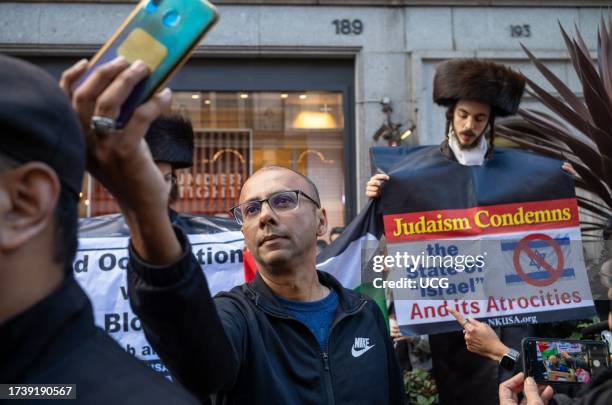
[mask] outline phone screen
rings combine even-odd
[[[524,366],[526,375],[531,376],[539,383],[550,384],[561,383],[580,384],[589,382],[595,374],[609,366],[609,353],[605,342],[589,341],[542,339],[525,339],[523,343]]]

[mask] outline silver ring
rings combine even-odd
[[[466,327],[464,326],[469,323],[470,319],[471,318],[468,318],[464,320],[466,321],[462,323],[461,326],[462,328]]]
[[[92,116],[90,123],[90,127],[95,135],[104,137],[112,134],[117,131],[117,125],[116,120],[107,117],[97,116]]]

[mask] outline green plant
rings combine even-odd
[[[558,95],[544,89],[530,79],[526,79],[528,86],[527,92],[550,110],[520,109],[518,117],[513,117],[495,127],[498,134],[522,148],[567,161],[572,164],[573,168],[577,173],[576,186],[590,193],[590,197],[578,195],[578,204],[581,209],[589,214],[592,218],[581,218],[581,227],[584,239],[592,239],[601,240],[601,231],[610,232],[612,225],[612,15],[610,13],[607,26],[603,16],[598,30],[597,63],[594,62],[580,32],[576,29],[576,38],[571,38],[561,26],[561,33],[566,44],[572,64],[583,89],[582,98],[571,91],[562,79],[558,77],[528,50],[525,46],[521,45],[531,61]]]
[[[594,318],[588,319],[565,321],[561,321],[549,323],[544,323],[535,325],[535,335],[539,337],[546,338],[575,339],[579,339],[592,338],[589,336],[583,336],[580,332],[580,330],[588,326],[590,326],[599,322],[599,317],[592,317]]]
[[[600,322],[600,319],[596,316],[595,316],[590,319],[579,322],[577,326],[579,330],[572,333],[569,337],[569,339],[578,339],[578,340],[587,338],[579,331],[587,327],[592,326]]]
[[[435,382],[433,378],[428,371],[418,368],[406,372],[404,375],[404,383],[409,405],[430,405],[439,403],[437,389]]]

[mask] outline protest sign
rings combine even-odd
[[[73,267],[75,277],[92,301],[95,323],[117,341],[126,351],[142,360],[156,371],[168,375],[168,371],[145,338],[140,321],[131,310],[128,296],[126,272],[128,260],[128,231],[121,215],[108,215],[106,216],[82,219],[80,223],[79,238],[79,246]],[[226,291],[251,279],[253,275],[244,265],[244,241],[238,225],[232,220],[203,216],[173,215],[173,222],[179,226],[188,234],[194,255],[201,265],[213,295],[220,291]]]
[[[465,166],[445,158],[436,147],[420,147],[403,151],[403,156],[387,168],[391,179],[382,190],[380,211],[383,216],[388,256],[374,257],[375,271],[387,271],[386,286],[392,288],[397,319],[403,334],[439,333],[461,328],[444,307],[450,306],[467,316],[485,320],[494,326],[502,326],[590,317],[593,313],[593,303],[583,258],[577,206],[572,179],[561,170],[561,162],[524,151],[498,148],[490,159],[480,166]]]

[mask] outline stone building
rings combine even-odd
[[[431,103],[432,81],[436,64],[444,59],[475,56],[495,60],[517,68],[536,81],[541,79],[518,44],[523,43],[578,93],[582,92],[570,66],[559,28],[559,22],[572,34],[576,23],[595,58],[597,24],[610,2],[594,0],[216,0],[221,20],[197,47],[195,53],[169,84],[174,92],[173,109],[191,117],[197,130],[196,168],[179,174],[182,196],[179,209],[213,214],[223,212],[237,199],[237,191],[248,174],[265,164],[279,164],[300,170],[317,182],[334,227],[348,222],[364,203],[363,187],[370,175],[368,147],[387,144],[372,138],[386,118],[380,101],[389,100],[393,109],[391,120],[402,125],[400,132],[415,126],[405,143],[410,145],[439,143],[443,138],[443,110]],[[135,1],[122,0],[10,1],[0,0],[0,52],[19,56],[40,65],[58,77],[61,71],[82,57],[90,57],[111,34],[135,5]],[[87,181],[83,189],[83,215],[113,211],[112,203],[95,182]],[[526,97],[523,105],[535,104]]]

